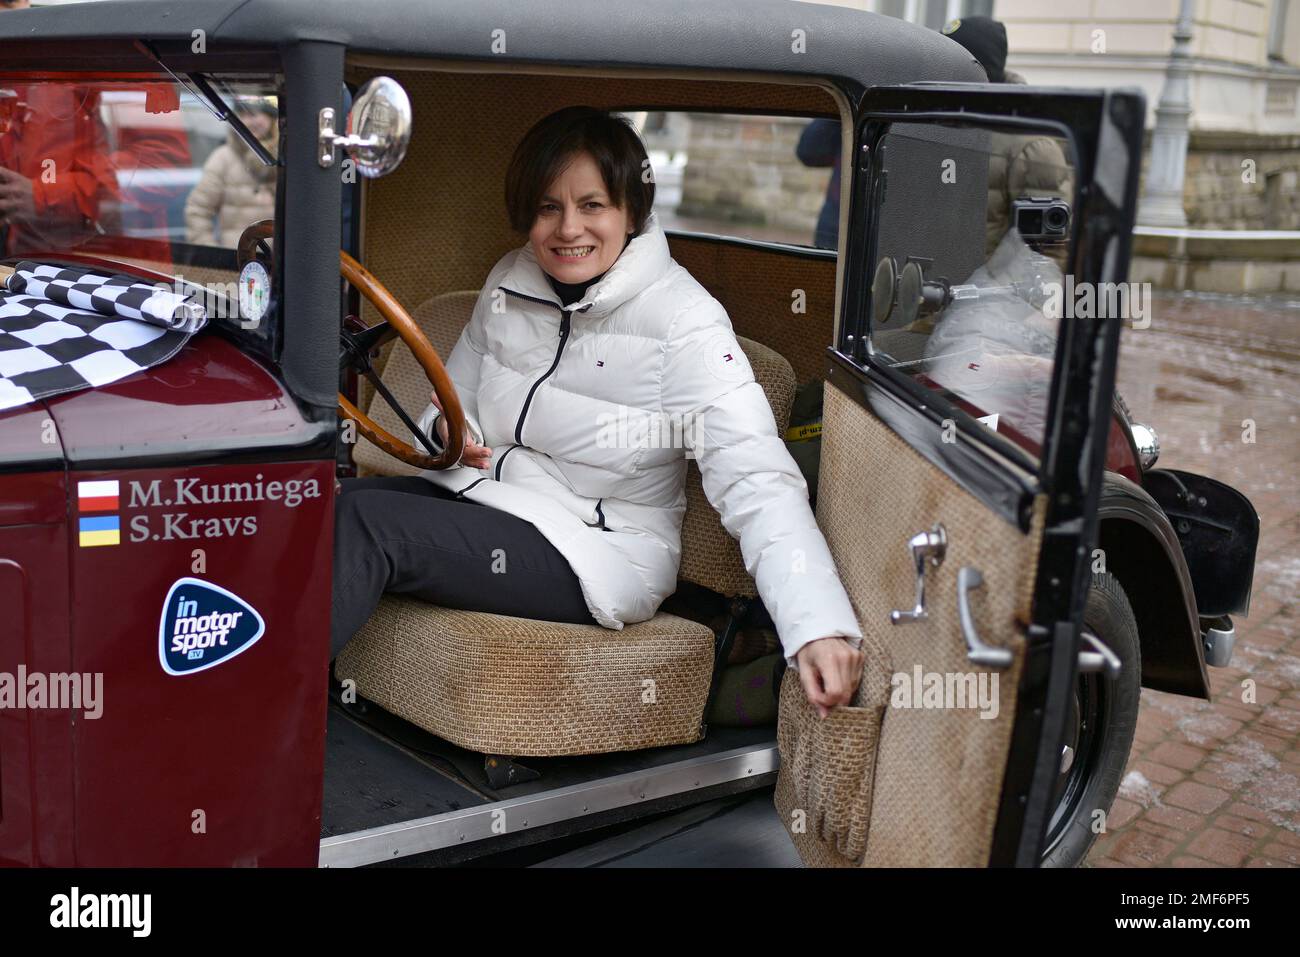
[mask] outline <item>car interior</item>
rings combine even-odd
[[[374,616],[337,659],[334,677],[354,682],[360,705],[348,705],[336,685],[329,726],[323,835],[327,837],[489,801],[504,800],[703,756],[775,747],[772,720],[750,726],[710,726],[706,718],[722,634],[731,639],[757,596],[737,546],[704,496],[697,466],[689,465],[680,590],[653,619],[618,631],[446,609],[387,595]],[[404,85],[419,121],[402,168],[365,186],[360,235],[363,262],[405,305],[444,360],[468,321],[484,275],[499,256],[523,242],[506,224],[501,196],[506,164],[517,140],[540,116],[576,101],[611,108],[839,115],[833,96],[816,86],[619,77],[584,83],[576,97],[571,77],[407,70],[379,64],[350,70],[349,84],[383,73]],[[723,303],[784,434],[797,384],[822,378],[825,347],[831,343],[836,283],[835,254],[669,233],[672,256]],[[429,383],[410,350],[396,342],[375,361],[384,382],[412,416],[427,406]],[[413,474],[416,470],[360,438],[353,453],[359,474]],[[395,412],[361,379],[359,405],[395,436],[406,432]],[[396,773],[393,789],[370,789],[358,772],[382,753]],[[792,316],[790,290],[807,291],[807,313]],[[772,781],[767,774],[717,788],[712,794]]]
[[[530,795],[578,792],[594,781],[746,753],[751,765],[693,793],[661,796],[657,808],[772,782],[773,766],[752,762],[777,746],[774,723],[724,727],[705,720],[728,657],[718,638],[733,635],[755,596],[738,549],[707,502],[694,464],[688,474],[680,589],[653,620],[618,632],[449,610],[391,595],[337,659],[335,680],[354,682],[357,701],[348,704],[336,685],[328,734],[323,846],[346,834],[493,801],[514,804]],[[796,387],[809,383],[826,394],[816,513],[862,621],[882,621],[912,595],[916,573],[905,542],[941,517],[949,535],[949,576],[959,563],[977,564],[988,584],[975,616],[1014,660],[1003,678],[1002,709],[1013,709],[1042,522],[1042,498],[1033,515],[1013,522],[995,516],[862,406],[826,382],[840,277],[836,255],[824,251],[670,232],[671,254],[723,304],[784,431]],[[402,168],[365,186],[360,219],[361,259],[405,305],[442,356],[447,356],[468,319],[483,276],[500,255],[521,243],[505,223],[500,200],[506,161],[519,137],[538,117],[577,101],[610,108],[839,116],[836,97],[820,86],[618,75],[576,80],[568,75],[457,72],[447,67],[360,59],[349,69],[349,83],[390,74],[406,88],[419,121]],[[810,810],[823,832],[842,833],[838,854],[821,844],[800,850],[835,864],[859,857],[872,831],[867,860],[978,861],[987,860],[1012,724],[952,713],[897,713],[882,727],[892,661],[926,661],[937,670],[961,668],[967,650],[956,630],[957,594],[941,583],[929,628],[867,631],[868,672],[854,707],[843,709],[868,763],[850,794],[805,792],[783,798]],[[428,383],[407,349],[389,345],[374,365],[411,415],[427,403]],[[947,269],[962,278],[983,259],[984,188],[968,190],[949,216],[953,234],[973,239]],[[409,474],[409,468],[360,439],[353,455],[360,474]],[[400,422],[363,381],[358,398],[376,422],[401,435]],[[782,724],[795,727],[806,703],[797,692],[781,696]],[[918,180],[891,197],[903,209],[927,188]],[[592,826],[633,812],[626,807],[578,825]],[[791,290],[804,290],[806,310],[791,310]],[[813,733],[804,754],[821,746]],[[898,146],[900,168],[911,153]]]

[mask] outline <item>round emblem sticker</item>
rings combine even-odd
[[[740,349],[734,337],[726,334],[719,334],[712,337],[701,355],[701,359],[712,375],[726,382],[739,383],[752,378],[753,374],[747,357]]]
[[[246,264],[240,274],[239,287],[239,307],[241,315],[246,322],[257,322],[264,316],[269,306],[271,283],[268,272],[260,262],[254,260]]]

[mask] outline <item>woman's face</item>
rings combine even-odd
[[[268,114],[260,111],[256,111],[243,118],[246,125],[258,140],[265,140],[271,132],[273,121],[272,117]]]
[[[632,230],[627,211],[612,205],[598,166],[590,154],[584,152],[578,154],[544,191],[528,239],[543,270],[562,283],[583,283],[608,270],[623,250],[626,237]]]

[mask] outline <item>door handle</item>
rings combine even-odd
[[[1078,673],[1090,673],[1105,672],[1108,678],[1113,679],[1117,678],[1121,672],[1122,663],[1118,656],[1095,636],[1087,631],[1081,631],[1080,637],[1083,642],[1093,649],[1092,651],[1080,651],[1078,658]]]
[[[914,562],[916,577],[915,607],[909,611],[893,610],[890,615],[890,622],[895,625],[916,621],[923,621],[929,617],[925,605],[925,575],[927,563],[935,568],[941,565],[946,553],[946,531],[941,523],[937,523],[930,531],[917,533],[908,541],[908,550]]]
[[[958,575],[958,593],[960,626],[968,651],[968,659],[974,664],[1001,669],[1009,668],[1013,662],[1013,655],[1010,649],[996,647],[984,643],[978,635],[969,603],[969,593],[973,590],[982,587],[984,580],[981,572],[974,567],[966,566],[960,569]]]

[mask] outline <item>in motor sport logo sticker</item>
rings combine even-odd
[[[180,676],[214,667],[247,650],[261,638],[265,630],[264,621],[257,611],[230,591],[199,579],[187,577],[177,580],[171,587],[164,602],[159,629],[159,651],[161,665],[168,674]]]

